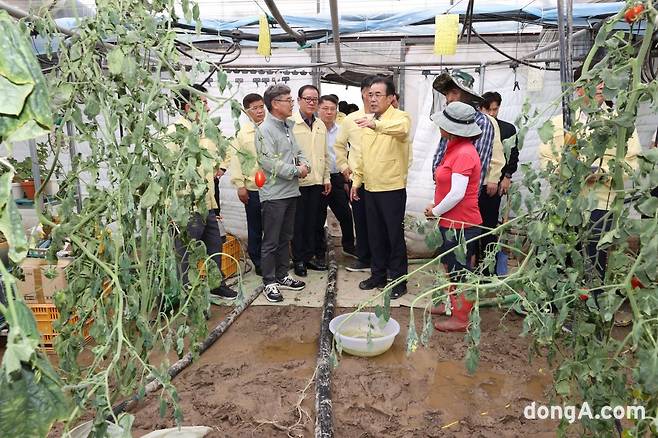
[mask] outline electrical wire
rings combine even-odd
[[[475,36],[492,49],[501,55],[516,63],[525,65],[532,68],[549,71],[558,71],[561,69],[557,68],[543,67],[535,65],[529,62],[515,58],[499,49],[492,44],[473,29],[472,31]]]

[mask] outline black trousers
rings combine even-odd
[[[320,209],[323,187],[322,185],[299,187],[301,195],[299,199],[294,220],[294,235],[292,243],[292,253],[294,262],[309,262],[315,254],[318,213]]]
[[[471,257],[476,253],[478,240],[466,244],[466,264],[463,264],[458,261],[454,251],[441,257],[441,262],[445,264],[449,275],[452,282],[462,282],[466,270],[472,271],[471,261]],[[439,251],[442,254],[456,247],[460,242],[461,235],[463,231],[463,243],[477,237],[480,233],[480,229],[476,226],[461,229],[451,229],[443,227],[438,227],[443,239],[443,243]]]
[[[352,213],[349,203],[349,196],[345,189],[345,180],[341,173],[330,174],[331,182],[331,193],[327,196],[322,196],[321,201],[318,218],[318,224],[315,256],[323,259],[326,251],[326,244],[324,226],[326,221],[327,211],[327,207],[331,208],[339,223],[341,228],[342,240],[342,247],[351,252],[355,251],[354,228]]]
[[[358,190],[359,201],[352,201],[352,209],[356,235],[356,255],[360,261],[369,264],[371,263],[371,254],[372,254],[369,241],[368,222],[366,208],[367,202],[364,188],[360,187]]]
[[[214,189],[213,196],[216,202],[217,206],[214,210],[216,216],[219,216],[221,212],[220,199],[220,198],[219,177],[214,177],[213,179],[214,185]]]
[[[247,251],[251,260],[256,268],[260,268],[261,264],[261,254],[263,227],[261,205],[258,191],[248,191],[249,198],[247,204],[245,204],[245,210],[247,221],[248,234]]]
[[[290,241],[293,237],[295,214],[298,197],[265,201],[261,203],[263,224],[263,236],[261,254],[261,265],[263,277],[263,284],[268,285],[282,279],[287,276],[289,265],[289,251]]]
[[[190,219],[187,225],[187,236],[188,242],[195,240],[201,241],[205,245],[207,254],[212,256],[211,258],[216,264],[221,273],[221,258],[220,254],[224,240],[221,235],[214,210],[209,210],[205,219],[200,213],[195,213]],[[177,253],[181,260],[180,264],[181,276],[184,285],[189,284],[188,276],[189,262],[188,257],[187,244],[180,236],[176,236],[175,241],[175,248]]]
[[[482,233],[488,232],[490,228],[495,228],[498,226],[499,218],[499,213],[502,197],[497,194],[493,196],[489,196],[486,192],[486,185],[481,187],[478,200],[479,209],[482,219],[482,224],[483,228]],[[489,235],[481,237],[477,242],[477,257],[478,261],[484,260],[486,251],[493,250],[487,246],[497,243],[498,236],[489,234]]]
[[[408,263],[404,233],[404,218],[406,206],[406,189],[392,191],[376,192],[365,191],[368,233],[370,249],[372,253],[371,260],[371,273],[373,277],[380,279],[387,279],[387,272],[393,280],[408,273]]]
[[[591,268],[593,268],[602,282],[604,279],[607,266],[608,256],[608,249],[597,249],[597,246],[602,236],[611,229],[612,223],[612,217],[603,218],[609,211],[598,209],[591,210],[589,225],[591,229],[586,246],[587,259]],[[591,270],[587,269],[585,270],[591,273]]]

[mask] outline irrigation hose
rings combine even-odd
[[[316,368],[316,393],[315,408],[316,412],[315,433],[316,438],[334,438],[333,414],[331,395],[331,376],[332,368],[331,357],[333,337],[329,329],[329,323],[333,318],[335,313],[336,295],[336,283],[338,267],[336,262],[333,247],[328,251],[328,270],[327,283],[322,314],[319,342],[319,349]]]

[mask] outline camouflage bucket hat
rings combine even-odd
[[[476,105],[482,101],[482,97],[475,93],[472,89],[474,82],[473,76],[463,71],[454,68],[450,74],[446,71],[439,75],[434,81],[432,87],[444,96],[449,89],[456,87],[463,91],[468,97],[469,103]]]

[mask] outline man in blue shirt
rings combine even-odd
[[[474,143],[480,157],[482,170],[480,184],[490,197],[497,194],[498,189],[497,185],[491,189],[486,186],[485,182],[491,159],[493,147],[494,133],[494,129],[487,116],[477,110],[477,106],[483,99],[471,90],[474,80],[472,76],[455,68],[451,73],[444,72],[436,78],[433,84],[433,88],[445,96],[446,100],[446,105],[458,101],[474,106],[476,109],[475,122],[480,127],[482,134]],[[443,138],[440,141],[433,159],[432,170],[432,176],[443,158],[445,153],[447,140]]]

